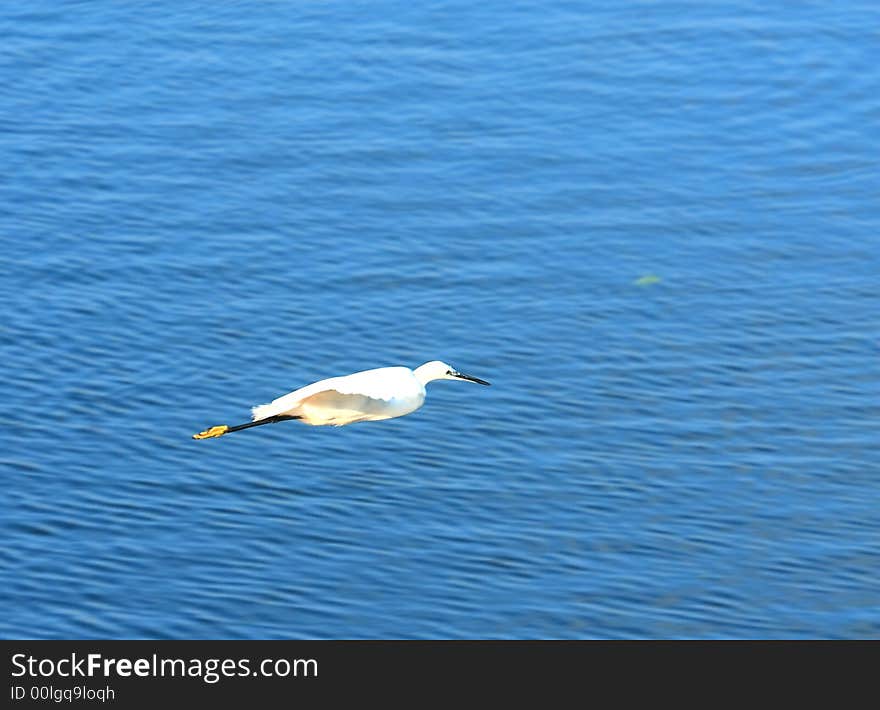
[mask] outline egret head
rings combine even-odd
[[[447,363],[440,361],[431,361],[420,366],[414,372],[416,376],[424,385],[428,382],[441,379],[454,380],[463,380],[477,383],[483,385],[489,385],[490,383],[484,380],[459,372]]]

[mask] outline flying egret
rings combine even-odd
[[[328,425],[341,426],[360,421],[375,421],[403,416],[421,408],[426,396],[425,384],[435,380],[464,380],[488,386],[487,381],[459,372],[442,361],[430,361],[413,370],[403,366],[379,368],[322,380],[296,390],[272,401],[252,408],[252,421],[237,426],[218,425],[192,436],[195,440],[219,437],[233,431],[288,420],[299,420],[310,425]]]

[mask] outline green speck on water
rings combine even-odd
[[[637,279],[634,283],[638,286],[646,286],[653,285],[662,281],[659,276],[652,274],[648,274]]]

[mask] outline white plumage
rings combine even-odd
[[[340,426],[361,421],[377,421],[406,415],[421,407],[426,397],[425,384],[440,379],[460,379],[488,385],[486,381],[459,372],[442,361],[431,361],[413,370],[406,367],[385,367],[358,372],[345,376],[333,377],[313,383],[282,396],[269,403],[252,407],[252,422],[232,427],[224,425],[216,426],[197,434],[192,438],[201,439],[218,437],[232,431],[294,418],[314,426],[327,425]]]
[[[329,378],[306,386],[278,398],[267,404],[252,407],[252,420],[257,421],[274,416],[297,416],[305,423],[313,425],[345,425],[356,421],[385,419],[404,415],[416,410],[423,404],[426,393],[424,384],[411,369],[404,367],[385,367],[358,372],[347,376]]]

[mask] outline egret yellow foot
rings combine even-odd
[[[227,425],[218,425],[201,432],[193,435],[192,438],[197,440],[218,437],[222,436],[228,432],[229,428]]]

